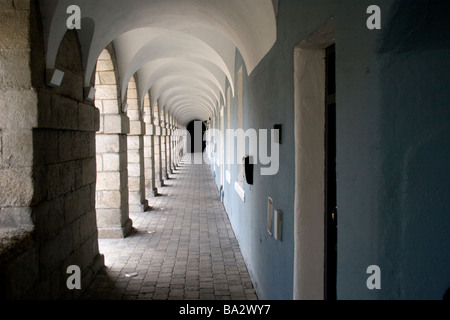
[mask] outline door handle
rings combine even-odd
[[[336,226],[337,228],[337,209],[339,208],[335,207],[332,212],[332,216],[331,214],[332,219]]]

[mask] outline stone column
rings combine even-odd
[[[100,129],[96,134],[97,166],[96,207],[99,238],[121,238],[126,236],[132,228],[132,222],[129,218],[128,197],[128,184],[127,135],[130,131],[129,124],[129,118],[122,112],[115,75],[114,66],[109,53],[106,49],[101,55],[97,63],[96,84],[96,98],[95,103],[100,112]]]
[[[97,134],[97,185],[96,200],[97,219],[99,234],[99,238],[121,238],[127,236],[132,227],[132,223],[129,218],[128,199],[127,176],[128,171],[126,166],[127,160],[127,142],[126,135],[119,132],[108,134]]]
[[[156,194],[158,191],[156,189],[163,186],[162,174],[161,169],[161,129],[160,125],[159,108],[157,104],[154,109],[154,133],[153,137],[154,149],[154,165],[155,177],[154,175]]]
[[[171,117],[169,117],[168,132],[168,148],[167,146],[168,154],[167,158],[168,162],[168,173],[172,174],[173,172],[173,160],[172,162],[173,156],[173,136],[172,125],[172,121]]]
[[[177,127],[174,127],[173,140],[173,157],[174,169],[176,169],[178,165],[180,160],[179,157],[179,132]]]
[[[183,145],[182,147],[182,142],[181,131],[179,127],[178,123],[175,119],[174,121],[174,127],[175,125],[174,132],[174,165],[176,169],[178,165],[179,165],[182,159],[180,155],[182,151]]]
[[[167,153],[166,149],[167,147],[166,143],[167,137],[167,132],[165,120],[163,117],[160,125],[161,127],[160,147],[161,151],[161,173],[162,183],[164,186],[164,180],[168,180],[167,169],[167,161],[166,156],[167,158]]]
[[[146,128],[146,134],[144,137],[144,151],[145,173],[145,183],[146,193],[147,197],[152,196],[156,196],[157,192],[155,184],[155,179],[154,156],[154,135],[153,114],[152,109],[150,104],[150,100],[147,95],[144,102],[144,113],[145,115],[144,120]]]
[[[145,131],[146,129],[143,119],[143,113],[140,109],[135,81],[133,79],[129,85],[127,96],[128,109],[127,113],[130,119],[130,132],[128,136],[128,169],[129,191],[129,206],[130,212],[145,212],[148,208],[148,201],[146,200],[145,179],[144,142]]]

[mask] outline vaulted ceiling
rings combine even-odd
[[[150,91],[151,101],[175,116],[180,124],[186,124],[195,119],[204,120],[213,115],[220,103],[226,99],[225,90],[228,82],[234,94],[235,56],[237,49],[242,54],[249,75],[273,45],[276,39],[276,16],[277,0],[94,0],[40,0],[44,30],[47,68],[53,69],[61,41],[67,31],[67,21],[70,15],[66,9],[71,5],[77,5],[81,11],[81,27],[78,31],[85,70],[85,86],[89,86],[98,58],[104,48],[113,42],[116,51],[122,96],[124,97],[130,80],[136,73],[141,100]]]

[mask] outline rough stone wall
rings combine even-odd
[[[0,298],[11,297],[16,297],[19,293],[28,291],[32,286],[29,282],[35,283],[39,275],[39,271],[37,267],[39,253],[34,244],[31,206],[33,199],[33,128],[37,126],[37,92],[32,89],[32,81],[30,65],[31,58],[30,41],[30,9],[26,3],[1,0],[0,5]],[[31,267],[26,271],[23,266],[30,261]],[[25,281],[16,281],[20,277],[24,277]]]
[[[67,299],[76,298],[83,290],[69,290],[66,285],[68,266],[75,265],[81,268],[82,289],[86,288],[103,264],[103,260],[99,252],[95,208],[96,161],[95,156],[95,132],[100,124],[98,110],[83,99],[83,70],[78,39],[75,31],[68,32],[61,46],[56,68],[65,72],[63,84],[58,88],[51,88],[45,85],[45,65],[41,25],[37,3],[33,1],[0,1],[2,79],[1,86],[1,115],[2,144],[3,158],[1,166],[1,210],[0,226],[13,230],[14,235],[1,244],[0,265],[0,298],[13,299],[29,298],[52,299],[62,298]]]

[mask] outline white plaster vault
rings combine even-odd
[[[116,49],[122,96],[125,100],[129,81],[137,73],[139,81],[137,85],[141,102],[150,89],[152,106],[158,102],[160,107],[175,116],[175,121],[185,126],[192,120],[205,120],[214,115],[220,106],[221,99],[226,100],[224,93],[227,79],[234,93],[234,66],[236,49],[241,52],[249,74],[273,45],[276,39],[276,13],[277,1],[267,0],[194,0],[190,1],[178,0],[136,0],[131,2],[116,0],[80,0],[75,2],[81,9],[81,28],[78,32],[82,48],[83,61],[85,68],[85,87],[89,86],[96,63],[103,49],[112,42]],[[48,69],[54,69],[56,57],[62,40],[67,30],[67,8],[75,3],[71,0],[41,1],[46,49],[46,63]]]

